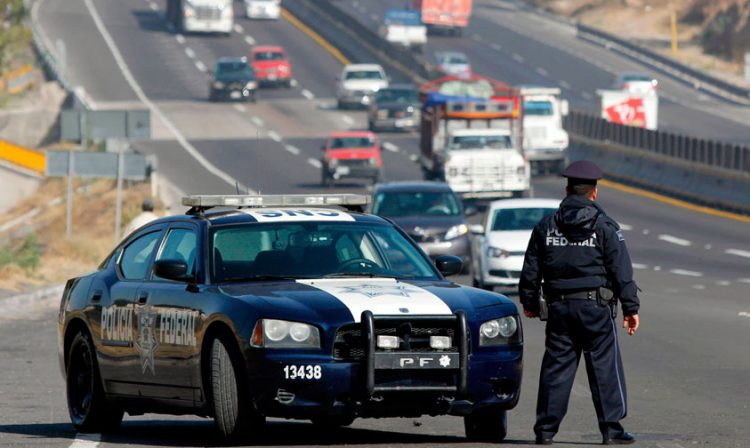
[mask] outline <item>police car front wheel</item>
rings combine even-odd
[[[120,424],[124,415],[124,411],[111,403],[108,403],[102,385],[93,343],[89,335],[84,332],[79,332],[73,339],[68,352],[68,362],[66,370],[66,382],[67,402],[71,420],[75,428],[81,432],[106,432],[116,429]]]
[[[470,415],[464,417],[464,422],[466,437],[470,440],[474,441],[493,442],[499,442],[505,439],[507,432],[507,411],[500,409],[490,408],[488,409],[482,409],[475,411]]]

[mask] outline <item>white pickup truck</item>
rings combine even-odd
[[[569,140],[568,134],[563,128],[563,117],[568,115],[568,101],[560,98],[561,92],[559,88],[530,87],[521,87],[521,93],[524,104],[523,134],[524,140],[524,152],[531,163],[534,171],[542,173],[558,173],[562,171],[567,163]]]
[[[386,14],[384,26],[380,30],[380,34],[386,41],[408,47],[412,47],[420,51],[427,42],[427,28],[421,23],[421,16],[419,12],[414,10],[405,10],[389,9]]]

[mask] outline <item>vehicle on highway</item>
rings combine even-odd
[[[292,81],[292,70],[291,63],[285,50],[279,46],[257,46],[252,49],[251,56],[251,64],[255,74],[256,78],[261,85],[280,85],[290,89]]]
[[[423,47],[427,42],[427,30],[421,19],[420,12],[415,10],[393,9],[389,9],[386,13],[384,24],[379,31],[381,36],[387,41],[393,43],[413,48],[420,53]]]
[[[497,286],[506,287],[518,285],[526,251],[533,228],[541,219],[555,212],[560,204],[560,200],[552,199],[507,199],[490,202],[482,225],[474,225],[471,229],[473,236],[472,282],[474,286],[490,290]]]
[[[351,64],[345,66],[338,77],[337,102],[339,109],[354,107],[366,107],[370,105],[373,99],[374,94],[380,89],[388,86],[389,80],[382,66],[375,64]]]
[[[234,21],[233,0],[167,0],[165,18],[170,23],[176,32],[193,33],[220,33],[228,36],[232,31]]]
[[[118,427],[125,412],[135,416],[145,413],[194,414],[213,417],[220,434],[226,438],[257,437],[266,417],[307,419],[326,427],[347,425],[358,417],[410,417],[445,414],[463,416],[468,438],[479,440],[503,440],[507,431],[506,412],[518,403],[522,373],[523,335],[516,305],[503,295],[463,286],[445,279],[461,270],[461,260],[451,256],[438,257],[433,264],[399,228],[379,217],[356,212],[369,203],[367,195],[208,196],[183,197],[183,204],[192,207],[186,214],[161,218],[140,228],[116,247],[95,272],[66,282],[58,314],[59,359],[67,389],[67,401],[73,426],[80,432],[103,432]]]
[[[522,153],[522,142],[519,137],[520,93],[504,84],[474,75],[469,79],[448,76],[423,84],[421,90],[423,94],[422,117],[420,128],[420,163],[424,179],[446,181],[462,198],[477,199],[489,199],[514,196],[521,197],[530,190],[530,165]]]
[[[433,259],[441,255],[453,255],[461,258],[467,268],[471,259],[471,246],[468,226],[464,209],[460,199],[447,184],[441,182],[407,181],[380,184],[376,185],[373,192],[372,213],[389,219],[407,233],[422,249],[425,253]]]
[[[467,56],[464,53],[455,51],[441,51],[435,53],[435,63],[438,71],[446,75],[450,75],[462,77],[470,77],[473,72],[472,68]]]
[[[561,90],[557,88],[523,86],[521,90],[523,101],[523,121],[524,153],[531,163],[532,171],[539,173],[559,173],[567,166],[569,139],[568,133],[563,127],[563,118],[569,113],[569,106],[567,100],[561,98]]]
[[[378,91],[368,109],[368,127],[371,131],[390,130],[409,130],[418,128],[421,115],[420,109],[419,94],[414,86],[406,84],[393,84]]]
[[[619,74],[615,80],[614,80],[612,88],[616,90],[623,90],[633,94],[644,95],[656,93],[658,86],[658,80],[648,74],[631,72]]]
[[[212,78],[209,84],[209,101],[234,100],[249,100],[255,103],[256,99],[257,84],[253,69],[248,63],[247,58],[243,57],[239,58],[219,58],[212,73]]]
[[[246,16],[249,19],[277,19],[280,17],[281,7],[281,0],[244,0]]]
[[[374,133],[367,131],[345,131],[333,133],[329,136],[326,143],[322,147],[321,173],[323,186],[331,186],[339,179],[363,178],[368,179],[374,184],[380,180],[382,165],[382,155],[380,142]]]
[[[453,35],[460,36],[468,25],[472,10],[473,0],[413,0],[412,7],[421,13],[422,21],[427,27],[428,33],[433,33],[445,31]]]

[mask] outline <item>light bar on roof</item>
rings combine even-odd
[[[193,195],[182,198],[182,205],[201,208],[216,207],[229,207],[233,208],[248,207],[325,206],[367,206],[370,202],[370,197],[366,195],[350,194],[333,194],[313,195],[292,194],[288,195]]]

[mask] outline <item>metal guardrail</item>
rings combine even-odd
[[[634,58],[656,69],[664,72],[696,88],[707,92],[744,105],[750,105],[750,89],[727,82],[709,74],[686,65],[666,56],[629,41],[617,37],[602,30],[578,23],[576,26],[578,35],[582,37],[596,40],[600,45],[617,50],[626,55]]]
[[[564,120],[564,127],[571,134],[599,141],[615,143],[619,145],[711,167],[725,169],[750,174],[750,148],[745,146],[671,133],[615,124],[597,116],[576,111],[572,111]]]

